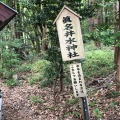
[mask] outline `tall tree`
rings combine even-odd
[[[120,91],[120,46],[116,46],[115,49],[115,58],[116,72],[116,90],[119,91]],[[118,20],[118,31],[120,31],[120,0],[119,0],[119,4],[118,2],[119,7]],[[118,36],[114,39],[116,39],[116,45],[119,41],[120,37]]]

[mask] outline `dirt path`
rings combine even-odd
[[[31,96],[38,96],[44,101],[48,99],[50,100],[49,97],[51,96],[46,96],[46,92],[51,93],[50,88],[43,89],[42,90],[37,88],[37,86],[30,86],[26,83],[25,82],[23,86],[17,86],[13,88],[10,88],[2,84],[1,87],[3,94],[3,105],[2,109],[3,115],[3,120],[47,120],[48,115],[49,116],[47,112],[46,114],[44,110],[44,115],[42,111],[41,112],[43,105],[46,103],[39,103],[35,105],[30,101]],[[50,117],[48,118],[51,120],[54,118]],[[45,90],[47,89],[47,91]]]
[[[3,119],[1,120],[80,120],[80,116],[77,114],[80,114],[80,110],[79,103],[77,102],[74,104],[68,104],[68,102],[67,101],[72,99],[73,97],[73,91],[71,90],[67,90],[67,89],[62,93],[56,93],[55,97],[51,88],[42,88],[44,89],[38,88],[38,86],[37,85],[31,86],[25,81],[21,81],[23,82],[23,85],[19,86],[15,86],[14,88],[10,88],[4,84],[3,85],[3,81],[0,81],[0,87],[2,91],[3,95],[3,105],[2,109],[3,115]],[[116,98],[107,98],[106,95],[106,93],[110,90],[106,88],[102,88],[95,91],[92,94],[92,96],[88,96],[88,99],[89,103],[95,102],[92,107],[91,105],[90,108],[90,120],[96,120],[98,119],[94,117],[93,112],[93,111],[95,108],[99,108],[102,113],[102,117],[103,116],[101,120],[120,120],[120,96]],[[31,98],[31,97],[35,96],[39,97],[41,101],[39,103],[33,104]]]

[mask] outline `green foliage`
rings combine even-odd
[[[109,90],[106,94],[105,96],[108,98],[116,98],[120,96],[120,92],[113,90]]]
[[[6,80],[5,82],[9,87],[13,87],[18,85],[18,81],[13,79],[8,79],[10,80]]]
[[[116,102],[110,102],[110,107],[114,108],[118,108],[119,102],[115,101]]]
[[[98,26],[97,30],[98,32],[99,40],[105,45],[114,45],[115,41],[114,29],[113,26],[108,25],[104,25],[102,26]]]
[[[64,117],[73,116],[74,114],[74,117],[79,119],[80,117],[80,113],[76,111],[67,111],[64,115]]]
[[[61,80],[63,80],[63,69],[64,64],[62,60],[61,55],[58,37],[57,30],[55,25],[53,25],[53,23],[55,19],[64,5],[66,5],[74,11],[81,15],[82,17],[82,19],[93,16],[95,9],[95,4],[93,3],[88,5],[88,2],[85,2],[81,0],[80,1],[76,0],[72,0],[68,2],[68,0],[61,1],[61,0],[54,1],[46,0],[39,1],[37,0],[25,0],[21,2],[20,3],[20,4],[24,10],[22,12],[21,10],[21,15],[23,15],[24,19],[23,27],[28,27],[26,28],[30,30],[29,31],[24,28],[28,33],[29,37],[30,43],[32,43],[31,47],[33,53],[33,49],[35,51],[37,51],[38,47],[40,49],[41,47],[43,30],[42,28],[46,26],[47,26],[46,36],[45,40],[47,41],[48,49],[46,52],[45,60],[50,61],[50,65],[43,66],[39,65],[43,68],[38,68],[40,67],[35,65],[33,72],[39,72],[39,70],[42,70],[42,72],[40,71],[41,76],[43,76],[43,81],[41,81],[41,86],[46,86],[46,85],[51,83],[55,80],[59,80],[59,78],[62,78]],[[37,80],[31,80],[32,82]],[[28,36],[26,35],[25,35],[26,37]]]
[[[30,100],[33,104],[42,103],[44,102],[38,97],[36,96],[30,96]]]
[[[50,62],[46,60],[40,60],[36,61],[36,62],[32,64],[32,68],[31,69],[34,73],[38,73],[38,72],[42,74],[42,71],[43,73],[45,69],[48,69],[50,66]],[[48,67],[48,68],[47,68],[47,67]]]
[[[45,78],[43,78],[43,75],[39,74],[41,75],[35,74],[37,75],[33,75],[28,82],[29,82],[30,86],[31,85],[38,83]]]
[[[33,84],[39,81],[40,81],[40,86],[43,87],[48,86],[46,85],[51,85],[52,84],[55,79],[56,81],[56,77],[58,74],[58,70],[57,72],[56,67],[54,67],[52,62],[45,60],[39,60],[32,65],[32,69],[31,69],[33,73],[34,73],[32,78],[29,82],[31,83],[29,84]],[[35,74],[36,73],[38,74]]]
[[[68,116],[72,116],[74,113],[74,111],[70,111],[66,112],[64,116],[67,117]]]
[[[88,79],[94,77],[99,77],[109,74],[107,73],[111,73],[114,69],[113,60],[114,55],[113,57],[113,51],[109,49],[110,50],[103,50],[99,49],[101,50],[97,50],[86,52],[86,59],[83,64],[84,77]]]
[[[99,120],[102,118],[102,112],[98,109],[100,108],[95,108],[93,112],[94,116]]]
[[[41,80],[40,86],[41,88],[53,85],[53,80],[43,80],[42,82]]]
[[[110,27],[106,25],[102,26],[97,26],[97,28],[95,28],[95,30],[91,32],[86,32],[88,33],[83,34],[83,38],[86,39],[83,41],[87,41],[87,42],[92,40],[95,41],[99,41],[103,43],[105,45],[114,45],[115,41],[115,37],[117,33],[114,34],[114,30],[113,27],[110,26]]]
[[[77,98],[73,98],[66,101],[66,103],[70,105],[74,105],[74,104],[79,102],[79,99]]]
[[[19,67],[20,65],[20,60],[17,53],[15,52],[15,48],[16,46],[19,47],[21,46],[21,42],[17,39],[15,39],[10,36],[10,32],[6,30],[7,31],[5,31],[0,34],[2,39],[0,41],[1,45],[0,43],[0,73],[1,77],[6,78],[11,78],[13,74],[17,73],[16,72],[15,68]],[[7,40],[6,38],[7,36]]]
[[[23,64],[15,69],[17,72],[30,72],[32,67],[32,64],[28,63],[23,63]]]
[[[96,105],[96,101],[90,101],[89,104],[90,107],[94,107]]]

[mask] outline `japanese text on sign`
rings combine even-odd
[[[85,97],[86,95],[86,91],[84,81],[83,74],[82,70],[81,63],[76,63],[78,64],[72,64],[70,65],[70,69],[72,81],[73,88],[74,92],[74,96],[77,97]]]
[[[72,21],[70,17],[71,16],[65,16],[67,17],[63,17],[64,30],[65,34],[64,33],[66,44],[66,49],[68,53],[67,54],[68,57],[70,58],[75,57],[80,55],[76,52],[77,46],[77,44],[75,44],[77,41],[74,36],[75,33],[73,28]]]

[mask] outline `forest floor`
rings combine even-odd
[[[25,74],[20,75],[21,80],[18,80],[21,84],[12,88],[9,87],[4,84],[4,80],[0,79],[0,87],[2,91],[3,95],[3,101],[2,112],[3,116],[2,119],[5,120],[83,120],[79,117],[81,117],[81,110],[79,102],[79,99],[74,99],[74,101],[72,101],[74,97],[73,96],[73,92],[72,87],[70,87],[64,88],[64,91],[60,93],[58,88],[58,91],[56,87],[56,91],[54,94],[53,90],[54,89],[49,87],[43,88],[41,88],[36,85],[30,86],[27,81],[27,78],[30,76],[27,73]],[[98,118],[102,118],[99,120],[120,120],[120,97],[117,92],[114,91],[115,87],[113,83],[114,77],[114,73],[110,74],[104,78],[93,79],[91,82],[86,82],[86,87],[88,90],[88,99],[90,115],[90,120],[98,120]],[[39,97],[40,99],[35,98],[35,96]]]

